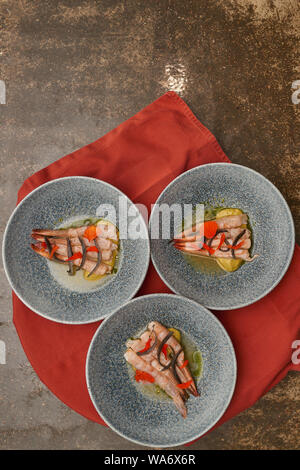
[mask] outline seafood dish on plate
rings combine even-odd
[[[156,234],[151,239],[151,255],[154,266],[165,284],[174,292],[192,299],[213,310],[237,309],[251,304],[267,295],[278,283],[288,268],[294,252],[295,234],[292,215],[284,198],[275,186],[262,175],[249,168],[226,162],[201,165],[183,173],[172,181],[163,191],[154,204],[149,222],[150,232]],[[161,215],[164,207],[175,208],[168,219]]]
[[[80,176],[74,176],[55,179],[39,186],[28,194],[16,207],[9,220],[3,238],[3,264],[9,283],[16,294],[27,307],[42,317],[65,324],[82,324],[95,322],[106,317],[132,298],[140,287],[148,269],[150,254],[148,229],[144,220],[138,209],[127,196],[111,185],[98,179]],[[121,220],[118,209],[121,201],[127,207],[139,228],[139,238],[123,235]],[[127,221],[127,211],[123,220]]]
[[[179,250],[193,256],[204,257],[210,257],[216,261],[221,268],[225,271],[231,272],[236,270],[245,262],[251,262],[258,257],[258,253],[251,257],[250,253],[252,245],[252,231],[249,222],[248,215],[236,208],[218,208],[213,211],[214,218],[204,218],[204,221],[197,222],[190,227],[185,229],[172,240],[174,247]]]
[[[127,340],[126,345],[127,349],[124,355],[125,359],[132,367],[134,371],[134,380],[139,383],[153,384],[157,393],[161,390],[172,399],[176,407],[184,419],[187,415],[187,410],[185,402],[188,397],[188,392],[198,398],[199,394],[195,381],[190,369],[190,363],[192,365],[195,377],[200,374],[201,364],[201,355],[199,351],[193,351],[192,358],[187,359],[186,352],[182,344],[180,331],[174,328],[167,328],[157,321],[151,321],[148,325],[146,330],[141,333],[138,337]]]
[[[109,221],[102,219],[89,218],[84,220],[78,221],[68,226],[54,230],[40,229],[33,229],[31,236],[37,243],[31,244],[31,248],[38,254],[52,261],[68,266],[66,273],[70,276],[74,276],[81,268],[84,272],[84,279],[88,281],[93,281],[101,279],[108,275],[116,271],[115,265],[118,257],[119,247],[119,235],[117,227]]]
[[[87,354],[86,365],[86,383],[93,404],[102,420],[121,436],[134,442],[148,447],[167,448],[184,444],[192,441],[204,434],[216,424],[228,406],[235,388],[236,376],[236,360],[233,346],[229,336],[218,318],[198,303],[181,296],[169,294],[152,294],[136,297],[124,305],[102,322],[93,337]]]

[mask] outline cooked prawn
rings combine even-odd
[[[187,390],[191,392],[194,396],[198,396],[199,394],[196,387],[195,383],[188,367],[189,366],[184,366],[185,357],[184,356],[184,352],[182,349],[180,344],[172,334],[165,343],[172,347],[175,353],[179,353],[177,360],[176,371],[180,379],[182,379],[182,377],[184,382],[192,381],[190,386]],[[156,334],[159,340],[162,342],[170,332],[169,330],[160,323],[156,321],[148,323],[148,328],[151,332],[152,329]]]
[[[53,237],[48,239],[51,246],[58,246],[56,253],[67,257],[67,239],[61,238],[55,238]],[[101,256],[103,261],[111,261],[115,247],[112,247],[113,243],[108,240],[103,240],[111,245],[103,245],[106,246],[110,246],[110,249],[101,249]],[[82,246],[78,237],[74,237],[69,239],[71,244],[73,254],[76,253],[82,253]],[[87,258],[96,262],[97,258],[97,253],[92,251],[87,251]],[[32,234],[32,238],[43,243],[45,239],[44,236]],[[89,243],[90,244],[85,246],[88,248],[95,245],[93,243]],[[99,247],[101,248],[101,243],[98,243]]]
[[[37,253],[47,258],[62,262],[68,262],[69,266],[68,274],[74,275],[74,265],[85,270],[89,273],[88,278],[91,274],[98,275],[102,275],[111,272],[118,248],[118,230],[112,223],[103,220],[97,222],[97,225],[91,226],[84,225],[80,227],[64,229],[49,230],[47,229],[34,229],[32,232],[32,238],[38,242],[31,247]],[[55,252],[52,251],[55,246]],[[78,254],[82,255],[76,257]]]
[[[96,262],[86,259],[82,265],[82,259],[74,259],[72,262],[77,266],[91,273],[98,275],[102,275],[110,273],[112,271],[112,267],[106,264],[102,263],[96,268]],[[37,244],[31,244],[31,248],[37,253],[45,258],[50,259],[50,253],[44,249],[41,245]],[[68,256],[59,254],[59,249],[54,253],[59,261],[67,262]]]
[[[167,378],[163,373],[159,371],[149,363],[141,357],[137,355],[133,349],[129,349],[125,352],[124,356],[127,362],[131,364],[135,369],[143,371],[149,373],[153,377],[156,384],[170,396],[173,400],[175,405],[183,417],[184,419],[187,415],[187,410],[182,397],[179,390],[174,383]]]
[[[170,369],[163,370],[163,366],[161,366],[157,359],[157,354],[158,344],[156,347],[147,354],[143,355],[143,359],[147,362],[153,367],[163,374],[165,377],[176,385],[179,383],[176,379],[172,373]],[[132,350],[137,353],[145,347],[148,341],[152,334],[153,333],[148,330],[142,334],[139,339],[131,339],[127,341],[126,346]],[[184,390],[179,389],[179,393],[185,398],[186,394]],[[165,365],[168,363],[167,359],[163,358],[162,357],[161,362]],[[153,343],[155,340],[153,337]]]

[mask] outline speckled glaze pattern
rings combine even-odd
[[[205,203],[209,201],[222,200],[222,206],[239,208],[248,214],[253,234],[252,254],[259,254],[258,258],[241,266],[237,271],[219,276],[205,273],[195,270],[186,260],[181,252],[176,249],[164,239],[151,239],[151,256],[155,267],[163,280],[173,292],[187,297],[196,301],[209,308],[217,310],[234,309],[251,304],[264,296],[274,288],[284,275],[290,263],[294,249],[295,239],[293,220],[288,206],[282,195],[273,184],[260,174],[246,167],[234,164],[216,163],[197,167],[184,173],[174,180],[162,193],[155,204],[194,204]],[[155,222],[158,205],[152,211],[150,222],[150,229]],[[171,222],[171,233],[175,229]]]
[[[50,274],[48,264],[44,258],[36,254],[31,248],[31,232],[33,228],[56,228],[59,218],[66,219],[76,216],[80,219],[88,216],[96,216],[96,210],[100,204],[110,204],[118,209],[119,197],[124,198],[128,206],[132,205],[131,201],[116,188],[102,181],[92,178],[75,176],[54,180],[39,187],[28,195],[16,208],[9,220],[6,229],[3,242],[3,260],[6,273],[12,288],[22,301],[35,312],[47,318],[58,322],[79,324],[93,322],[103,318],[117,309],[133,297],[139,288],[147,271],[150,257],[148,231],[145,223],[137,208],[133,206],[131,216],[135,211],[135,217],[139,217],[141,230],[143,236],[140,240],[125,239],[121,240],[120,260],[118,272],[96,290],[82,293],[65,288]],[[117,219],[118,225],[118,213],[116,209]]]
[[[236,378],[236,362],[234,350],[230,339],[224,328],[215,316],[205,308],[191,300],[171,294],[154,294],[133,299],[104,321],[95,333],[88,352],[86,366],[86,373],[88,389],[95,407],[100,415],[112,429],[127,439],[146,446],[157,447],[167,447],[176,446],[190,441],[200,436],[210,429],[221,417],[229,404],[234,390]],[[203,372],[197,387],[201,395],[196,398],[192,396],[187,401],[187,419],[182,418],[171,400],[159,401],[142,393],[136,387],[128,372],[128,366],[123,356],[126,350],[126,340],[146,328],[147,324],[154,319],[169,327],[175,327],[189,337],[201,352],[203,360]]]

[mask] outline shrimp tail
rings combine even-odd
[[[181,396],[177,396],[173,398],[173,401],[176,407],[180,413],[183,418],[186,418],[187,414],[187,409]]]
[[[38,244],[31,244],[31,248],[38,254],[44,257],[49,259],[50,257],[50,255],[48,251],[44,249]]]
[[[33,229],[32,232],[32,237],[40,235],[40,236],[55,237],[57,236],[62,237],[67,237],[68,235],[68,230],[55,230],[37,229]]]

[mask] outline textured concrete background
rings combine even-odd
[[[200,120],[212,131],[231,160],[257,170],[274,182],[289,202],[299,234],[299,173],[296,166],[299,161],[299,106],[291,103],[292,82],[300,78],[297,56],[300,29],[299,2],[294,0],[157,0],[152,2],[139,0],[70,1],[64,0],[0,0],[0,79],[5,81],[7,89],[7,104],[0,106],[2,143],[0,156],[1,234],[16,202],[16,190],[28,176],[66,154],[95,140],[168,90],[177,91],[186,101]],[[1,265],[0,318],[0,339],[7,343],[7,365],[0,365],[0,449],[133,449],[139,447],[124,440],[108,429],[88,421],[62,404],[41,383],[25,357],[12,323],[11,293]],[[300,374],[291,373],[254,406],[194,444],[190,449],[294,449],[300,447],[299,412]]]

